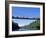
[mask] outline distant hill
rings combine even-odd
[[[40,20],[37,20],[23,27],[24,29],[33,30],[40,30]]]

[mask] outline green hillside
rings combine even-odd
[[[24,28],[30,30],[40,30],[40,20],[37,20],[23,27]]]

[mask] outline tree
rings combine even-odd
[[[20,26],[19,28],[18,23],[14,23],[12,20],[12,31],[15,31],[19,30]]]
[[[24,26],[23,28],[30,30],[40,30],[40,20],[37,20],[33,22],[28,24],[29,25]]]

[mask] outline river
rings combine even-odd
[[[21,28],[17,31],[28,31],[28,29]]]

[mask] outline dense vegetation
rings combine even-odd
[[[19,28],[18,23],[16,23],[12,22],[12,31],[18,31],[20,27]]]
[[[23,27],[24,29],[33,30],[40,30],[40,20],[37,20]]]
[[[31,30],[40,30],[40,20],[37,20],[33,22],[28,24],[29,25],[22,26],[24,27],[19,27],[18,23],[16,23],[12,22],[12,31],[19,31],[19,29],[24,30],[22,29]]]

